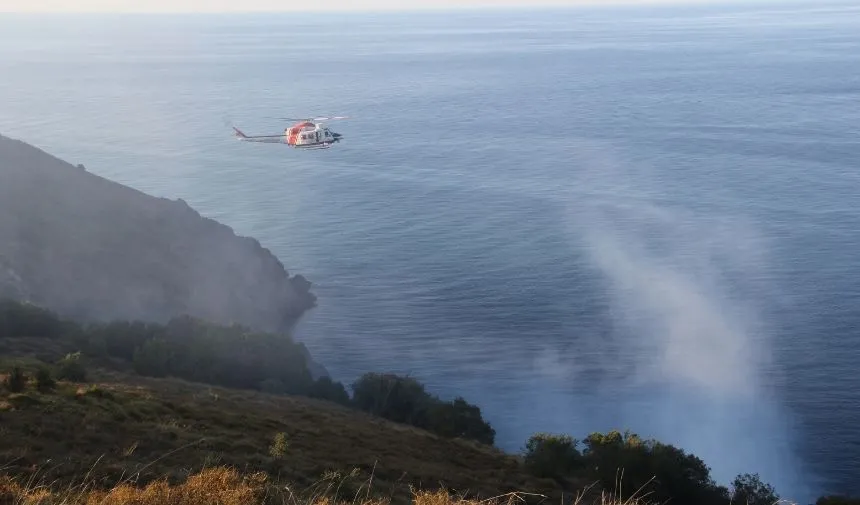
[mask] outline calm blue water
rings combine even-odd
[[[367,370],[387,370],[416,375],[440,395],[462,394],[479,405],[498,431],[499,445],[516,451],[533,431],[565,431],[581,437],[591,431],[626,428],[678,444],[703,458],[723,484],[740,472],[759,472],[787,498],[804,501],[824,492],[860,492],[860,379],[855,371],[860,357],[860,176],[857,171],[860,154],[860,7],[816,6],[593,10],[362,16],[0,17],[0,133],[25,140],[96,173],[160,196],[184,199],[202,212],[261,240],[291,269],[313,280],[321,305],[304,320],[297,333],[338,379],[349,382]],[[285,125],[268,117],[344,113],[354,119],[333,125],[347,140],[329,151],[297,152],[279,146],[238,143],[230,137],[229,120],[251,133],[278,132]]]

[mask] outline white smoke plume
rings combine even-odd
[[[673,192],[685,193],[689,188],[676,188],[672,179],[657,177],[649,168],[612,161],[604,152],[579,146],[571,153],[572,169],[577,171],[580,183],[566,198],[566,220],[573,248],[585,251],[585,259],[603,277],[613,326],[611,340],[586,337],[582,345],[608,368],[612,381],[601,381],[600,389],[616,388],[611,408],[623,426],[594,426],[592,430],[629,429],[642,435],[676,445],[704,459],[718,483],[726,485],[739,473],[759,473],[764,481],[773,484],[784,498],[803,502],[811,497],[812,476],[803,473],[793,451],[795,439],[791,429],[792,420],[777,397],[779,372],[773,359],[773,337],[763,314],[770,298],[779,296],[769,277],[768,244],[746,217],[712,207],[698,206],[690,194],[676,198]],[[563,372],[546,370],[554,380]],[[693,202],[683,207],[666,202]],[[607,349],[604,357],[594,349]]]

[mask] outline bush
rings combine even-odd
[[[412,425],[449,438],[461,437],[492,445],[495,437],[495,430],[483,419],[479,408],[459,397],[451,402],[445,402],[427,392],[421,383],[410,377],[403,377],[391,374],[366,373],[353,384],[353,405],[359,409],[392,421]]]
[[[695,503],[699,505],[723,505],[729,501],[729,493],[725,487],[717,486],[710,475],[710,469],[701,459],[678,448],[652,440],[645,441],[635,434],[612,431],[606,434],[594,433],[586,437],[583,455],[584,468],[607,489],[617,489],[621,497],[628,497],[636,493],[640,494],[648,493],[648,502]],[[618,478],[623,470],[623,478],[619,484]]]
[[[428,427],[428,410],[432,401],[422,384],[410,377],[402,377],[392,374],[366,373],[353,384],[353,403],[359,409],[380,417],[396,422],[410,424],[424,428]]]
[[[430,410],[430,429],[436,433],[448,438],[461,438],[473,440],[490,445],[494,444],[495,430],[483,420],[479,407],[470,404],[460,396],[448,403],[437,402]]]
[[[339,382],[334,382],[328,377],[322,377],[313,382],[309,389],[308,396],[319,399],[331,401],[343,405],[349,405],[351,400],[344,386]]]
[[[35,375],[36,387],[39,392],[46,393],[51,391],[55,389],[56,383],[52,377],[50,370],[46,367],[40,367]]]
[[[779,496],[771,485],[762,482],[758,474],[743,474],[737,476],[732,484],[732,503],[740,505],[774,505],[779,502]]]
[[[562,478],[570,475],[573,470],[580,466],[582,456],[577,448],[578,441],[567,435],[558,435],[546,433],[538,433],[529,438],[526,444],[524,458],[526,469],[535,476],[546,478]]]
[[[12,393],[17,393],[22,392],[26,388],[27,378],[21,367],[15,366],[4,380],[3,385],[5,389]]]
[[[279,432],[273,437],[273,441],[269,449],[270,456],[276,459],[281,459],[286,455],[289,444],[285,433]]]
[[[58,364],[57,371],[57,378],[61,380],[67,380],[73,382],[86,382],[87,378],[86,370],[80,361],[81,357],[80,352],[67,354]]]

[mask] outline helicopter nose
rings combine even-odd
[[[332,135],[335,140],[340,140],[342,138],[342,134],[336,133],[333,132]]]

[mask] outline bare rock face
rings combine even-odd
[[[183,313],[222,324],[238,323],[263,331],[281,332],[290,328],[316,301],[308,281],[301,276],[291,277],[278,259],[255,239],[237,236],[229,227],[202,216],[183,202],[154,197],[87,172],[84,167],[71,165],[23,142],[0,136],[0,296],[28,300],[66,316],[81,319],[126,319],[162,322]]]

